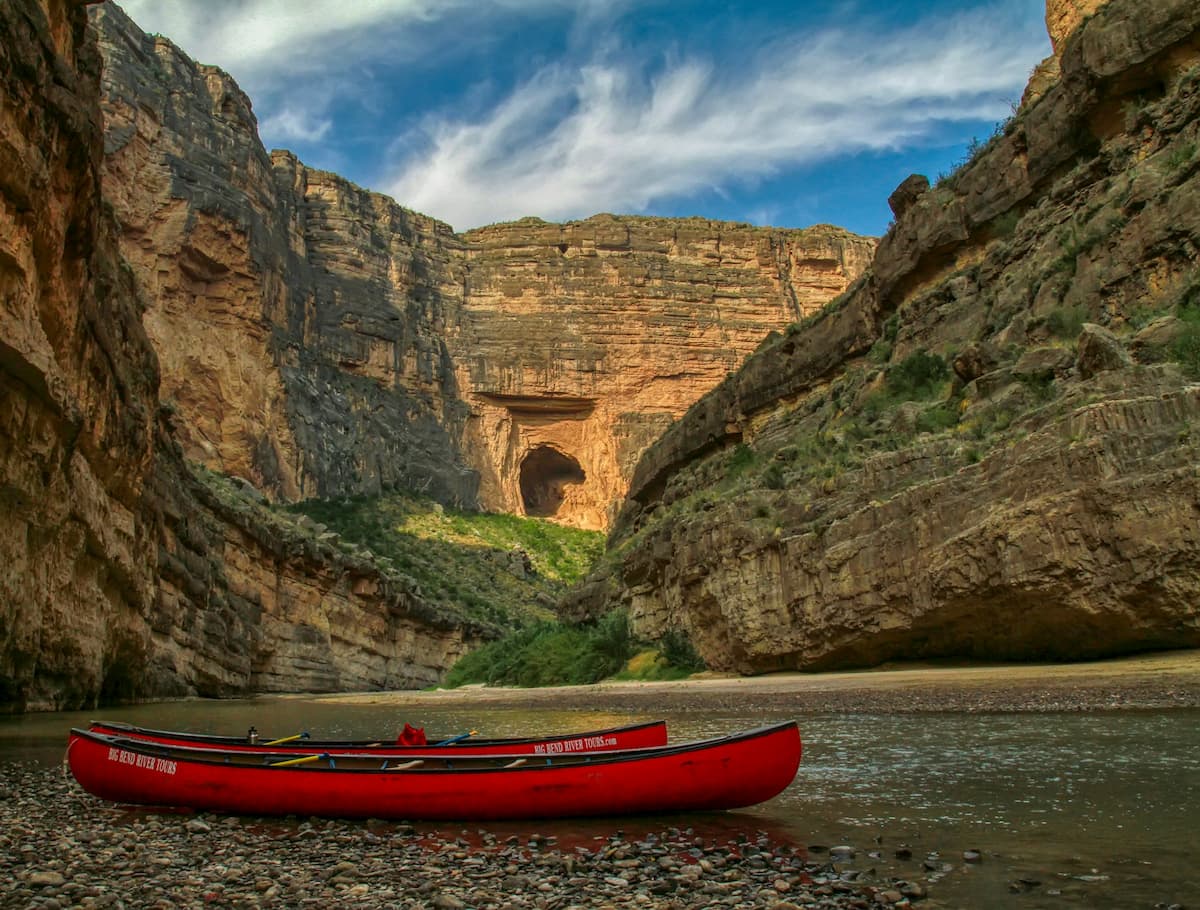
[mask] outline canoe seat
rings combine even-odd
[[[418,759],[390,767],[390,770],[405,770],[414,768],[424,764],[424,760]]]
[[[520,766],[526,763],[526,758],[518,758],[503,766],[503,768],[512,768]]]

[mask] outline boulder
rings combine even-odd
[[[1088,379],[1102,372],[1127,368],[1132,365],[1132,359],[1115,335],[1101,326],[1085,322],[1079,337],[1077,350],[1076,367],[1082,379]]]
[[[918,174],[912,174],[897,187],[889,197],[888,203],[897,221],[903,218],[917,200],[930,189],[930,182],[926,176]]]
[[[955,373],[964,383],[968,383],[996,369],[999,362],[999,356],[994,346],[985,342],[970,343],[952,359],[952,367]]]

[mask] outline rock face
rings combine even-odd
[[[884,239],[866,276],[808,325],[776,339],[691,409],[642,457],[610,544],[620,569],[592,579],[573,601],[579,612],[626,604],[642,635],[683,628],[713,668],[746,672],[862,666],[893,659],[955,655],[989,659],[1085,658],[1147,648],[1200,646],[1200,271],[1200,8],[1188,0],[1111,0],[1062,44],[1060,77],[959,172],[926,192],[903,194],[902,216]]]
[[[179,432],[187,456],[214,469],[246,478],[265,491],[286,499],[379,491],[394,486],[420,487],[446,502],[475,503],[477,477],[463,461],[459,441],[468,412],[458,393],[443,335],[457,321],[464,283],[460,244],[447,227],[329,174],[306,168],[287,152],[265,153],[249,101],[226,73],[196,64],[166,39],[144,35],[116,5],[105,4],[92,9],[104,56],[105,189],[121,224],[121,247],[148,302],[146,324],[162,364],[164,398],[176,406]]]
[[[431,610],[398,578],[382,576],[370,563],[317,544],[295,528],[280,526],[251,502],[216,495],[187,467],[171,428],[175,407],[159,408],[159,364],[143,322],[143,304],[132,272],[119,255],[116,224],[106,215],[101,195],[103,147],[99,101],[100,59],[83,4],[16,0],[0,8],[0,435],[0,710],[81,707],[119,698],[427,684],[487,631]],[[194,244],[178,248],[181,275],[194,284],[170,299],[193,303],[210,286],[234,298],[243,279],[221,268]],[[212,220],[201,232],[214,245],[220,224]],[[277,404],[266,395],[262,414],[279,414]]]
[[[162,453],[147,500],[161,523],[157,591],[151,618],[147,665],[130,668],[130,693],[224,696],[249,693],[311,691],[318,692],[421,688],[437,683],[446,669],[495,631],[424,603],[410,578],[382,573],[368,554],[343,553],[302,518],[294,522],[266,510],[230,483],[185,469],[178,453]]]
[[[130,276],[119,269],[111,225],[103,222],[100,203],[101,127],[96,99],[100,59],[88,37],[82,7],[51,13],[48,3],[18,2],[0,7],[0,244],[0,386],[0,564],[0,705],[21,701],[31,686],[59,692],[67,703],[112,687],[105,668],[137,654],[143,607],[152,600],[156,541],[138,519],[140,498],[153,467],[157,377],[155,357],[142,329]]]
[[[1109,0],[1048,0],[1045,17],[1047,28],[1055,54],[1059,56],[1066,42],[1085,20],[1106,4]]]
[[[469,397],[472,412],[466,447],[482,476],[481,499],[491,508],[514,513],[549,515],[589,529],[607,527],[610,508],[623,497],[639,454],[698,397],[736,369],[770,329],[782,327],[820,308],[864,268],[874,243],[829,226],[794,232],[692,220],[604,216],[562,225],[530,220],[465,233],[467,286],[462,327],[450,339],[460,387]]]
[[[179,431],[188,456],[286,499],[378,492],[396,486],[419,490],[446,503],[543,516],[584,527],[603,528],[627,487],[635,459],[660,431],[753,351],[764,335],[810,313],[841,292],[869,261],[875,242],[829,227],[789,232],[702,221],[601,216],[563,226],[530,219],[455,236],[449,227],[327,173],[308,169],[287,152],[264,152],[247,99],[225,73],[193,63],[167,40],[146,36],[115,6],[93,12],[105,58],[106,184],[122,227],[122,248],[149,303],[146,321],[162,364],[164,394],[179,410]]]
[[[1052,47],[1052,54],[1040,63],[1033,72],[1023,95],[1022,104],[1027,107],[1038,99],[1061,77],[1061,55],[1068,39],[1084,21],[1102,7],[1109,0],[1047,0],[1045,20]]]

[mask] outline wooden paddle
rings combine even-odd
[[[295,741],[301,739],[308,739],[310,734],[306,731],[301,733],[281,738],[262,744],[266,746],[273,746]]]
[[[439,747],[454,744],[477,734],[478,730],[472,730],[451,738],[432,744],[436,747]]]
[[[328,755],[316,754],[305,756],[297,758],[271,763],[269,767],[282,767],[298,765],[328,757]]]

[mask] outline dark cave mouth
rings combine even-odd
[[[584,483],[586,477],[585,472],[574,458],[550,446],[540,446],[531,450],[522,460],[520,470],[520,488],[525,514],[534,517],[552,517],[556,515],[565,498],[565,486]]]

